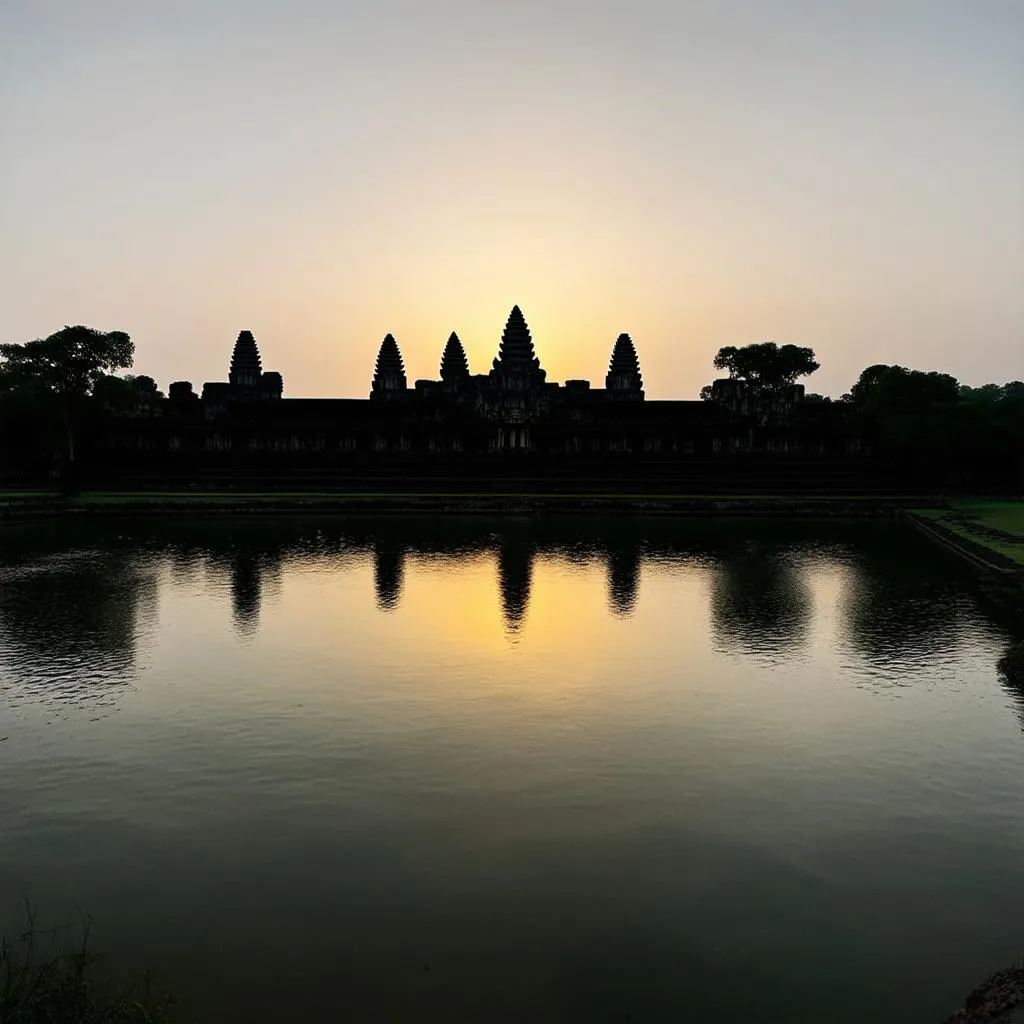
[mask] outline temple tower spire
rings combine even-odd
[[[440,367],[440,374],[441,380],[448,384],[456,384],[468,380],[470,375],[467,357],[462,344],[456,333],[452,332],[443,351]]]
[[[260,354],[254,337],[251,331],[243,330],[239,334],[235,344],[231,360],[229,375],[229,381],[232,386],[254,389],[259,388],[262,370]]]
[[[391,393],[406,391],[407,384],[403,360],[396,341],[392,334],[388,333],[383,340],[378,355],[372,385],[371,398],[387,397]]]
[[[491,376],[498,379],[504,386],[520,387],[525,384],[539,385],[544,383],[546,375],[535,354],[531,334],[519,305],[514,305],[511,311],[501,338],[498,355],[493,362]]]
[[[606,389],[619,397],[643,398],[643,385],[638,358],[633,341],[627,333],[619,334],[614,346],[606,379]]]

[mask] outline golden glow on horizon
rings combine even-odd
[[[13,141],[4,168],[4,243],[0,248],[0,341],[26,341],[75,322],[128,331],[137,343],[136,370],[158,380],[223,381],[238,330],[254,331],[267,367],[283,372],[286,396],[366,396],[381,337],[396,335],[411,379],[436,376],[443,343],[453,329],[463,337],[474,373],[487,372],[511,304],[522,306],[550,380],[585,377],[599,386],[617,333],[633,335],[650,398],[696,398],[718,347],[769,339],[812,346],[823,364],[810,386],[826,394],[843,394],[866,365],[883,361],[951,372],[970,385],[1019,377],[1022,261],[1021,5],[995,3],[983,18],[969,4],[888,0],[869,17],[850,17],[849,5],[757,0],[699,4],[652,0],[518,4],[331,3],[309,0],[302,17],[285,5],[222,0],[165,16],[147,4],[69,4],[59,19],[36,14],[33,4],[0,5],[1,80],[0,135]]]

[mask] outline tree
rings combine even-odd
[[[122,376],[104,375],[96,381],[91,395],[98,406],[105,411],[120,414],[137,412],[141,407],[150,406],[158,399],[163,397],[152,377],[144,375],[128,375]]]
[[[814,373],[820,367],[811,348],[787,344],[780,346],[774,342],[761,342],[740,347],[727,346],[720,349],[712,362],[716,369],[728,371],[730,378],[743,381],[751,391],[758,392],[776,391],[794,383],[798,378]],[[702,388],[701,397],[707,399],[712,398],[712,386]]]
[[[844,399],[875,415],[920,413],[941,405],[957,402],[960,396],[960,385],[954,377],[943,373],[912,370],[896,365],[875,364],[865,369]]]
[[[890,458],[901,474],[912,474],[936,483],[948,478],[972,462],[964,453],[978,445],[987,432],[982,417],[961,401],[960,385],[952,375],[931,371],[918,371],[895,365],[876,364],[866,368],[842,401],[851,406],[851,421],[872,441],[875,451]]]
[[[134,345],[128,334],[118,331],[105,333],[82,325],[68,326],[46,338],[23,343],[0,344],[0,392],[17,392],[37,406],[50,405],[63,421],[68,467],[73,467],[75,460],[75,420],[78,407],[92,393],[99,382],[113,371],[129,368],[133,363]]]

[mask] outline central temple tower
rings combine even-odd
[[[558,386],[546,384],[546,375],[535,353],[532,337],[520,307],[516,304],[511,310],[501,338],[498,355],[493,362],[482,397],[485,415],[499,424],[492,441],[492,448],[530,450],[535,444],[530,424],[535,424],[544,418],[550,403],[550,390]]]
[[[535,354],[531,334],[520,307],[514,305],[508,318],[500,343],[498,356],[494,359],[490,373],[491,380],[503,390],[522,391],[544,387],[547,373],[540,366],[539,360]]]

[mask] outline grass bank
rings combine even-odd
[[[946,503],[944,507],[914,509],[914,515],[926,524],[939,529],[945,534],[964,542],[969,550],[982,549],[993,560],[994,564],[1024,572],[1024,501],[1014,501],[971,499],[955,499]]]

